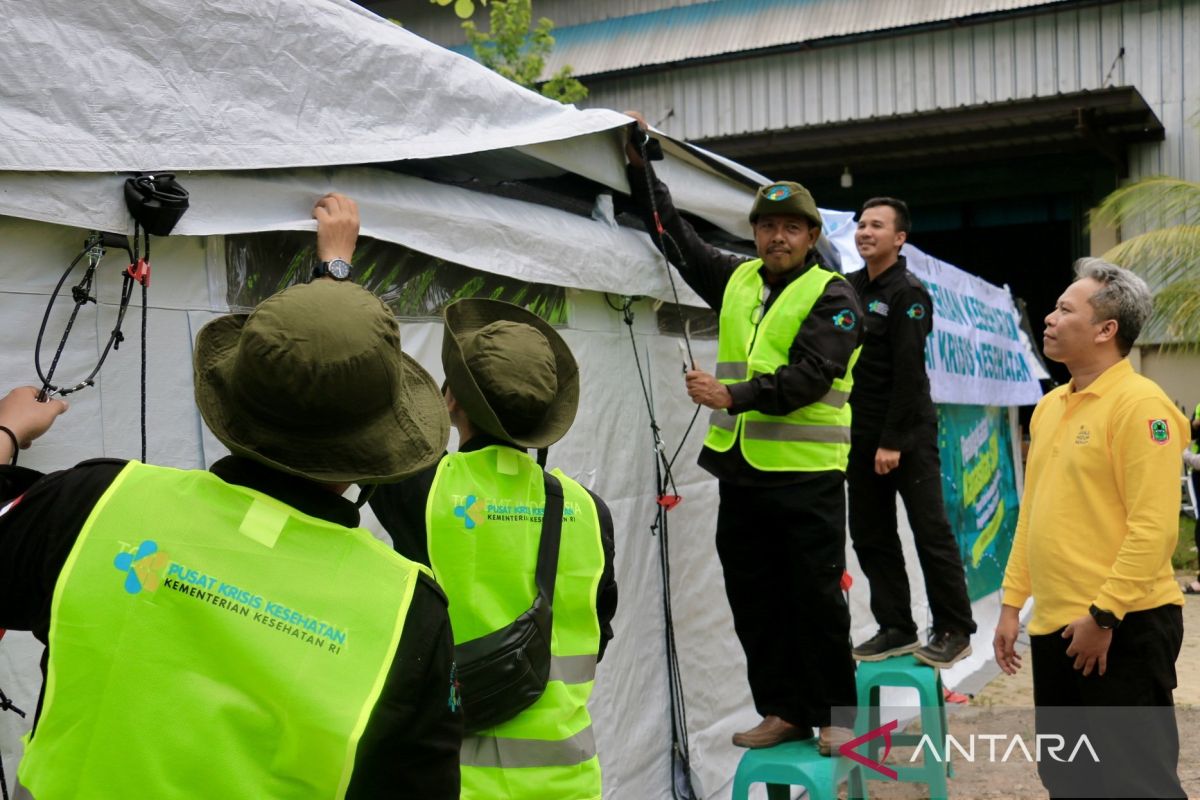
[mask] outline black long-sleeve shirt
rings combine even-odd
[[[462,736],[461,713],[451,699],[453,647],[445,596],[432,580],[422,576],[415,590],[392,666],[358,745],[347,797],[457,800],[460,791],[459,754]],[[93,508],[126,464],[122,460],[95,460],[49,475],[18,467],[0,466],[0,628],[31,631],[42,643],[48,640],[52,594],[63,565]],[[312,516],[346,526],[358,525],[359,516],[353,504],[304,480],[280,473],[245,458],[231,456],[215,463],[211,471],[226,482],[258,490]],[[49,649],[41,661],[44,676]]]
[[[400,482],[379,486],[369,500],[370,507],[393,540],[393,546],[402,556],[429,566],[427,530],[425,516],[427,502],[437,470],[435,466]],[[615,545],[614,527],[610,511],[601,498],[587,489],[596,505],[600,524],[600,533],[605,562],[597,591],[596,608],[600,629],[598,660],[602,658],[608,643],[613,637],[612,621],[617,607],[618,594],[614,567]],[[460,447],[460,452],[471,452],[493,445],[514,446],[496,437],[481,433],[475,435]]]
[[[933,325],[933,308],[929,292],[906,267],[905,258],[901,258],[872,281],[866,267],[848,277],[859,294],[864,312],[865,342],[854,372],[854,381],[850,401],[853,410],[852,433],[856,445],[904,451],[912,446],[914,432],[936,421],[925,364],[925,343]]]
[[[860,304],[856,292],[846,280],[831,280],[801,325],[789,351],[788,363],[769,374],[760,375],[743,382],[727,384],[734,404],[727,413],[736,414],[752,411],[781,416],[821,399],[829,390],[833,381],[846,373],[854,350],[862,341],[862,325],[846,330],[833,322],[848,308],[861,320]],[[679,248],[678,254],[669,244],[665,254],[691,288],[715,311],[720,311],[726,285],[735,270],[749,258],[721,251],[701,239],[674,206],[666,185],[652,176],[654,203],[664,228]],[[737,446],[723,453],[703,447],[698,463],[718,479],[740,485],[788,485],[806,480],[812,472],[765,472],[748,465]],[[643,168],[628,165],[627,170],[633,198],[642,211],[653,242],[659,246]],[[785,287],[812,268],[819,268],[815,249],[804,263],[783,276],[771,276],[763,269],[763,277],[770,290],[763,309],[769,309]]]

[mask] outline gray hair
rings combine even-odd
[[[1101,288],[1090,297],[1089,301],[1094,311],[1094,321],[1114,320],[1118,323],[1117,342],[1122,356],[1127,355],[1138,337],[1153,308],[1152,294],[1145,281],[1130,271],[1099,258],[1087,257],[1075,261],[1076,280],[1090,278],[1101,284]]]

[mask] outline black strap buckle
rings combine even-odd
[[[150,234],[160,236],[168,235],[189,207],[189,193],[178,182],[173,173],[164,172],[155,174],[143,174],[126,180],[124,189],[126,204],[135,221]]]

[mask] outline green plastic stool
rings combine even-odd
[[[766,783],[769,800],[787,800],[790,796],[789,786],[798,785],[806,787],[810,800],[837,800],[835,774],[837,762],[845,760],[821,756],[818,750],[818,741],[815,737],[807,740],[788,742],[768,748],[748,750],[741,759],[735,774],[732,791],[732,800],[746,800],[752,783]]]
[[[887,764],[898,773],[897,781],[926,783],[931,800],[945,800],[947,796],[947,777],[953,774],[945,752],[945,737],[948,728],[940,670],[921,663],[910,654],[877,662],[859,662],[856,675],[858,712],[855,727],[857,737],[881,727],[879,700],[882,686],[916,688],[920,702],[922,735],[928,735],[942,757],[940,762],[929,756],[928,747],[924,748],[920,765],[908,766]],[[866,780],[888,780],[861,765],[852,765],[849,784],[849,798],[866,800],[868,796]],[[855,749],[877,762],[883,750],[884,740],[879,736]],[[918,746],[923,736],[913,734],[891,734],[892,746]]]

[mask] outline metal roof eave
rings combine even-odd
[[[1005,101],[845,121],[699,141],[700,145],[769,174],[806,174],[841,169],[847,164],[857,170],[891,167],[900,162],[912,166],[947,163],[947,159],[962,156],[967,160],[1033,149],[1059,151],[1094,151],[1111,160],[1121,173],[1125,172],[1125,144],[1165,139],[1165,127],[1136,88],[1127,86]]]

